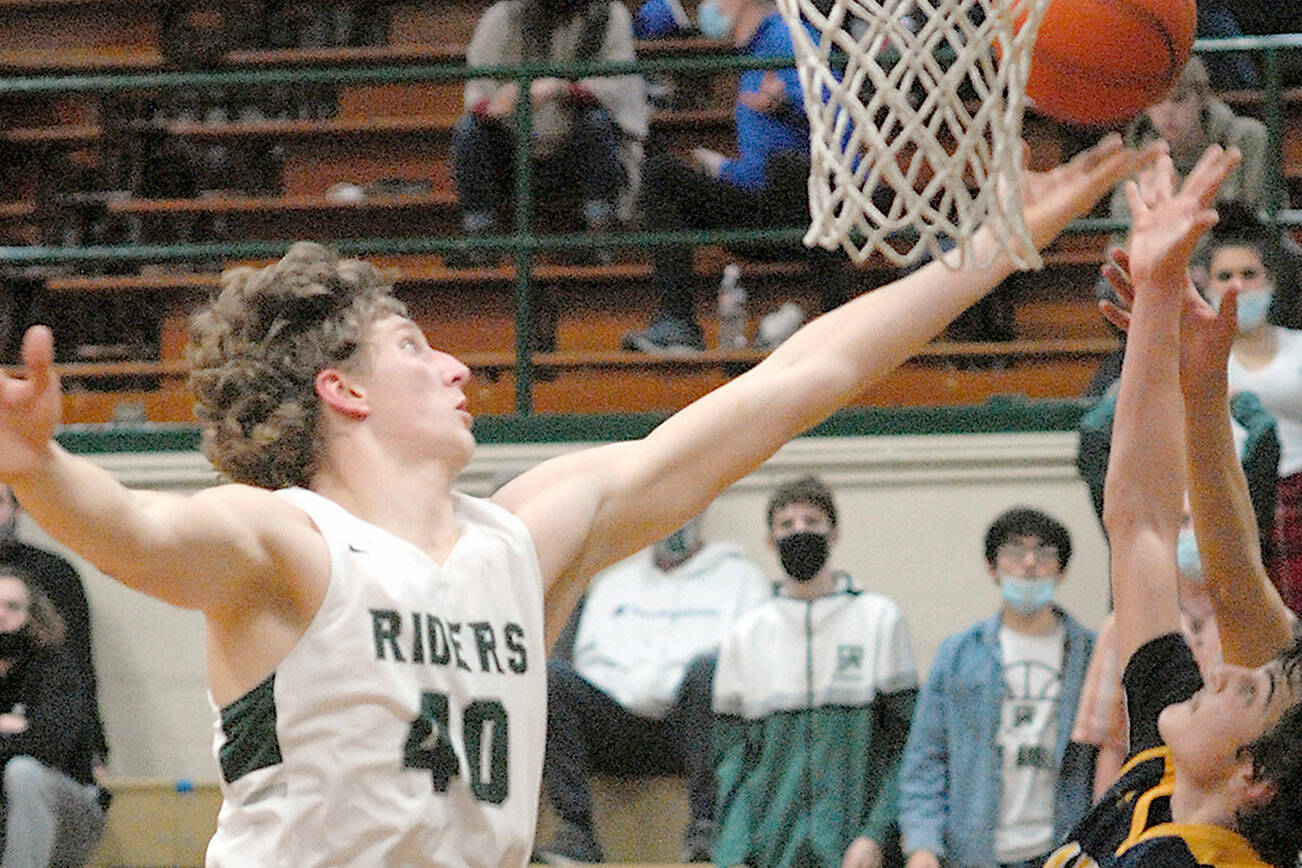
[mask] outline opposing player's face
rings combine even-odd
[[[1177,772],[1209,785],[1224,779],[1245,760],[1239,749],[1263,734],[1278,721],[1284,711],[1297,702],[1301,689],[1297,675],[1289,681],[1278,662],[1254,668],[1222,664],[1212,669],[1203,688],[1187,701],[1167,707],[1159,717],[1159,731],[1171,749]]]
[[[30,608],[30,597],[24,581],[8,576],[0,576],[0,632],[9,633],[20,629],[28,622]]]
[[[377,321],[372,327],[369,342],[369,369],[358,377],[365,389],[369,419],[377,426],[391,426],[399,442],[408,441],[421,449],[428,438],[419,436],[424,433],[458,453],[473,448],[472,419],[463,389],[471,374],[467,366],[449,354],[430,348],[420,327],[407,318],[395,315]]]

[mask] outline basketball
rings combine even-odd
[[[1026,92],[1036,111],[1053,119],[1084,126],[1112,126],[1127,121],[1148,106],[1160,101],[1174,84],[1189,57],[1195,33],[1195,0],[1049,0],[1035,41]]]

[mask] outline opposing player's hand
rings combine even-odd
[[[39,325],[29,328],[23,338],[21,353],[25,370],[22,378],[0,372],[0,479],[11,480],[36,470],[47,455],[50,442],[61,414],[61,395],[58,378],[53,369],[53,337],[48,327]]]
[[[1044,172],[1026,171],[1023,195],[1023,214],[1032,239],[1038,249],[1043,248],[1072,220],[1085,214],[1110,190],[1123,179],[1153,163],[1160,154],[1166,153],[1165,143],[1155,142],[1140,150],[1125,148],[1119,135],[1110,134],[1066,163]]]
[[[1160,291],[1185,292],[1188,281],[1187,266],[1195,244],[1201,236],[1218,219],[1212,205],[1218,186],[1241,159],[1237,149],[1225,150],[1214,144],[1205,153],[1177,191],[1175,171],[1168,154],[1162,153],[1153,171],[1141,177],[1142,184],[1135,181],[1127,182],[1125,190],[1132,214],[1132,231],[1128,249],[1130,277],[1136,286],[1152,286]]]
[[[1223,294],[1219,310],[1215,309],[1201,296],[1192,280],[1186,277],[1180,329],[1180,382],[1187,402],[1208,399],[1219,400],[1225,383],[1228,358],[1237,334],[1237,288],[1232,287]],[[1116,293],[1118,301],[1101,300],[1099,305],[1103,316],[1124,332],[1129,330],[1130,312],[1134,297],[1134,287],[1129,274],[1129,256],[1125,250],[1117,248],[1110,251],[1110,261],[1101,269]]]
[[[906,868],[940,868],[940,864],[936,854],[926,850],[918,850],[911,854],[908,859],[906,864]]]
[[[864,836],[860,836],[853,840],[843,856],[842,868],[881,868],[883,856],[880,846],[874,841]]]

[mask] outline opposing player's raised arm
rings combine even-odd
[[[1111,550],[1112,582],[1119,652],[1123,661],[1148,640],[1180,629],[1175,551],[1184,494],[1184,411],[1180,388],[1181,319],[1188,299],[1187,263],[1196,240],[1216,219],[1210,206],[1218,185],[1238,161],[1238,154],[1212,146],[1176,193],[1175,173],[1168,157],[1163,156],[1144,191],[1132,182],[1126,188],[1134,219],[1128,257],[1135,295],[1117,401],[1110,461],[1105,485],[1104,514]]]
[[[1225,662],[1252,667],[1267,663],[1292,641],[1289,612],[1270,580],[1262,563],[1259,531],[1244,471],[1235,448],[1231,426],[1227,375],[1229,354],[1237,331],[1237,305],[1233,288],[1224,296],[1218,313],[1191,289],[1181,334],[1181,382],[1184,394],[1189,498],[1206,586],[1215,611]]]
[[[499,493],[498,500],[519,515],[533,531],[546,576],[584,578],[596,569],[654,541],[696,513],[733,482],[751,471],[783,444],[844,405],[868,385],[896,367],[1014,269],[1008,255],[998,255],[989,267],[951,270],[935,262],[898,281],[864,295],[806,325],[755,368],[678,412],[644,439],[570,455],[523,474]],[[1110,137],[1064,166],[1029,178],[1024,210],[1035,244],[1045,246],[1070,220],[1086,212],[1108,189],[1142,163],[1142,155],[1123,149],[1118,138]],[[994,233],[984,228],[975,239],[976,261],[995,251]],[[580,591],[559,587],[561,609],[566,609]]]
[[[1225,662],[1254,667],[1271,660],[1292,638],[1291,620],[1286,607],[1268,577],[1262,562],[1259,529],[1244,469],[1234,444],[1227,377],[1228,359],[1237,331],[1235,290],[1227,291],[1218,310],[1212,308],[1190,283],[1186,288],[1180,328],[1179,373],[1184,405],[1187,485],[1205,583],[1219,623]],[[1124,304],[1133,298],[1124,254],[1106,271]],[[1105,312],[1123,330],[1129,325],[1124,308],[1106,304]]]
[[[276,579],[326,573],[325,550],[304,514],[266,492],[244,486],[222,486],[190,496],[127,489],[96,464],[62,450],[52,439],[60,414],[60,389],[52,365],[53,345],[50,330],[39,325],[29,330],[23,341],[24,379],[0,374],[0,478],[11,485],[26,510],[49,534],[122,583],[175,605],[200,609],[220,617],[228,610],[249,605],[249,592],[257,590],[274,597]]]

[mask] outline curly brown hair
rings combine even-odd
[[[319,406],[314,383],[317,373],[332,366],[361,371],[366,364],[365,341],[372,323],[391,315],[405,315],[405,306],[392,296],[393,276],[364,261],[340,258],[323,245],[299,241],[279,261],[261,269],[240,267],[222,273],[220,294],[209,307],[193,316],[188,354],[191,367],[189,384],[197,400],[196,412],[203,426],[203,452],[218,470],[236,482],[272,489],[309,484],[320,455]]]

